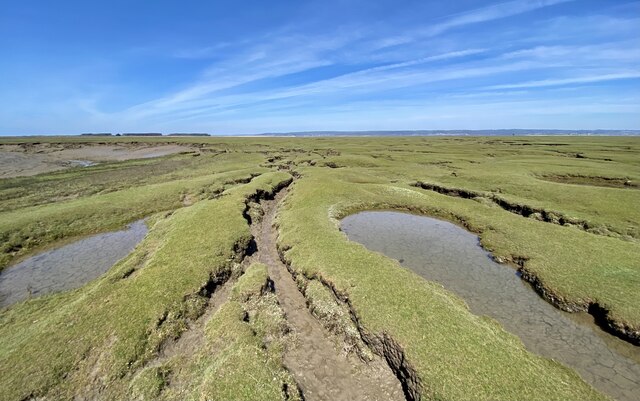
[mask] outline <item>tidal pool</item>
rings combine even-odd
[[[8,306],[25,299],[59,291],[76,288],[103,274],[119,260],[129,254],[134,248],[146,235],[147,227],[142,219],[129,225],[126,230],[95,235],[52,250],[41,253],[3,270],[0,274],[0,308]]]
[[[529,350],[545,357],[554,359],[574,369],[588,382],[599,390],[620,401],[637,400],[640,394],[640,349],[569,316],[546,302],[526,283],[519,277],[514,269],[497,263],[481,247],[477,236],[451,223],[427,217],[388,211],[371,211],[350,215],[342,220],[341,229],[351,240],[399,261],[401,265],[413,271],[428,280],[439,283],[465,300],[474,314],[490,316],[500,322],[506,330],[518,336]]]

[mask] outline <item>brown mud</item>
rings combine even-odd
[[[29,298],[36,297],[51,293],[77,288],[100,276],[110,269],[117,261],[128,255],[147,233],[147,228],[144,220],[139,220],[128,225],[127,229],[118,231],[99,234],[80,239],[71,243],[36,254],[0,271],[0,309]]]
[[[290,347],[286,350],[284,359],[286,368],[291,372],[306,400],[404,400],[402,386],[387,364],[379,356],[373,356],[372,361],[366,363],[355,354],[344,354],[337,345],[343,340],[330,333],[310,311],[306,299],[299,289],[293,277],[281,259],[276,246],[277,233],[273,226],[277,205],[286,193],[286,189],[277,194],[273,200],[265,200],[260,203],[262,214],[259,222],[254,222],[252,229],[257,246],[256,259],[268,266],[270,276],[274,283],[275,291],[295,338]]]
[[[581,303],[567,301],[562,297],[556,294],[545,285],[538,277],[535,273],[527,269],[526,264],[526,259],[520,258],[513,258],[509,262],[518,266],[518,270],[523,280],[527,281],[539,295],[553,305],[562,310],[570,313],[585,312],[593,316],[595,324],[603,330],[619,338],[640,347],[640,330],[624,322],[618,321],[612,317],[608,309],[596,302],[590,301],[585,301]]]
[[[344,339],[327,330],[308,308],[308,303],[287,268],[281,261],[276,246],[277,233],[273,226],[277,205],[286,193],[286,189],[276,188],[277,194],[260,192],[248,198],[245,216],[250,225],[253,239],[246,248],[238,251],[243,261],[231,271],[203,286],[199,294],[208,298],[200,316],[192,320],[187,320],[185,329],[175,338],[167,339],[160,347],[155,357],[136,370],[152,368],[162,369],[173,358],[192,358],[205,344],[205,325],[221,306],[229,300],[231,289],[239,277],[252,263],[259,262],[267,265],[272,288],[284,313],[290,332],[284,356],[285,367],[292,375],[304,400],[404,400],[403,387],[384,360],[370,352],[371,358],[366,362],[355,354],[345,352]],[[183,394],[190,384],[181,382],[169,372],[165,389],[175,394]]]
[[[558,361],[574,369],[589,383],[601,391],[620,401],[636,400],[640,385],[640,349],[602,332],[596,327],[571,320],[570,315],[562,312],[542,299],[512,269],[499,265],[481,248],[477,236],[452,223],[423,216],[387,211],[371,211],[353,214],[344,218],[341,223],[341,229],[349,239],[399,261],[400,265],[413,271],[427,280],[439,283],[465,300],[473,314],[490,316],[495,319],[508,331],[518,336],[529,351]]]
[[[508,263],[517,269],[523,280],[527,281],[540,296],[559,309],[569,313],[584,312],[592,315],[597,325],[606,332],[637,346],[640,345],[640,330],[624,322],[613,319],[606,308],[595,302],[587,302],[579,303],[567,301],[561,296],[551,290],[538,278],[536,274],[528,269],[526,265],[528,259],[513,255],[509,259],[494,258],[497,263]],[[468,199],[483,198],[494,202],[505,210],[523,217],[530,217],[534,212],[547,217],[541,220],[552,224],[567,225],[572,225],[591,233],[615,237],[620,235],[607,231],[606,235],[590,230],[588,222],[582,221],[575,225],[568,221],[574,221],[557,213],[536,209],[526,205],[513,204],[501,198],[493,196],[487,196],[479,192],[456,188],[450,188],[418,181],[413,186],[450,196]]]
[[[101,162],[160,157],[176,153],[194,151],[191,147],[185,145],[167,144],[160,145],[136,143],[106,144],[60,143],[26,143],[16,145],[12,144],[0,145],[0,178],[5,178],[34,175],[74,167],[86,167]]]
[[[631,180],[626,178],[599,176],[571,175],[540,175],[538,178],[544,181],[556,182],[557,183],[577,185],[592,186],[611,188],[634,189],[640,189],[640,183]]]
[[[527,218],[533,218],[542,222],[565,226],[571,226],[593,234],[618,238],[623,239],[632,239],[625,233],[614,232],[611,228],[600,225],[595,225],[585,220],[568,217],[562,213],[528,205],[510,201],[494,194],[458,188],[452,188],[434,184],[417,181],[412,186],[427,190],[433,191],[444,195],[466,199],[481,199],[490,201],[500,207],[504,210]]]

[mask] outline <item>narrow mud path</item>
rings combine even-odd
[[[203,346],[205,339],[205,325],[218,310],[222,304],[226,303],[228,299],[235,280],[229,280],[215,289],[209,300],[205,311],[199,318],[194,321],[189,323],[188,329],[175,341],[170,341],[161,349],[160,354],[152,366],[159,366],[173,357],[179,355],[185,356],[194,354]]]
[[[225,303],[229,300],[232,288],[237,281],[237,277],[232,275],[222,283],[214,287],[208,295],[207,304],[203,314],[199,316],[196,320],[187,322],[188,326],[186,330],[174,341],[169,340],[162,346],[156,358],[144,366],[146,367],[154,367],[161,366],[175,356],[187,357],[195,354],[203,345],[205,341],[205,325],[221,307]],[[239,272],[244,272],[256,259],[255,254],[249,254],[244,257],[239,268]],[[174,382],[170,382],[170,387],[174,386]]]
[[[268,266],[270,276],[274,283],[276,295],[296,338],[291,347],[286,351],[284,360],[287,369],[292,373],[306,400],[405,400],[400,383],[386,363],[377,356],[372,362],[365,363],[354,355],[345,355],[335,346],[340,340],[327,331],[308,309],[306,299],[299,290],[292,276],[280,259],[276,246],[277,233],[273,226],[278,203],[287,194],[285,189],[278,193],[274,200],[261,201],[261,205],[264,212],[262,220],[252,225],[252,230],[257,246],[257,253],[253,255],[259,261]]]

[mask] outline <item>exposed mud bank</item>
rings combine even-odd
[[[519,215],[526,218],[531,218],[548,223],[564,226],[571,226],[593,234],[618,238],[623,239],[628,239],[632,237],[627,234],[617,232],[611,228],[600,225],[595,225],[585,220],[578,219],[569,217],[559,212],[551,211],[541,208],[534,207],[529,205],[515,203],[493,194],[458,188],[452,188],[434,184],[418,181],[410,185],[423,189],[432,191],[449,196],[467,199],[474,199],[487,200],[495,204],[508,212]]]
[[[362,324],[347,294],[341,294],[332,283],[320,277],[309,278],[305,276],[296,274],[289,264],[285,264],[293,276],[308,281],[317,280],[332,293],[336,302],[345,306],[349,313],[350,318],[357,330],[357,337],[344,330],[337,330],[335,334],[342,334],[347,337],[347,341],[357,344],[362,344],[365,346],[355,347],[359,357],[366,360],[370,351],[384,359],[393,372],[400,383],[403,392],[406,399],[412,401],[421,399],[422,389],[423,388],[417,373],[406,358],[402,346],[389,335],[386,333],[377,334],[370,331]]]
[[[139,220],[130,224],[123,230],[93,235],[51,250],[41,252],[5,269],[0,272],[0,308],[11,305],[26,299],[56,292],[77,288],[107,272],[117,261],[127,256],[144,237],[148,231],[144,220]]]
[[[200,194],[199,199],[215,199],[220,197],[224,192],[228,186],[233,186],[241,184],[246,184],[262,174],[256,173],[252,173],[247,177],[224,181],[222,185],[210,191],[205,191]],[[187,200],[185,195],[183,198],[183,205],[188,206],[193,202],[184,202]]]
[[[196,354],[204,342],[204,326],[211,316],[228,300],[231,286],[243,273],[249,262],[252,251],[252,240],[243,240],[233,245],[234,255],[227,268],[216,272],[211,272],[208,278],[194,291],[184,296],[179,304],[170,306],[158,317],[154,326],[147,335],[149,339],[147,349],[139,359],[130,362],[132,380],[145,370],[152,369],[162,371],[164,387],[169,388],[173,386],[172,381],[173,372],[165,364],[176,356],[189,357]]]
[[[640,184],[628,178],[611,177],[603,176],[592,176],[569,174],[559,175],[558,173],[553,175],[541,175],[537,177],[541,180],[546,181],[565,184],[579,185],[600,187],[609,188],[634,189],[640,189]]]
[[[490,259],[490,254],[481,248],[477,236],[452,223],[424,216],[388,211],[370,211],[348,216],[341,223],[341,228],[350,240],[362,244],[369,250],[382,253],[427,280],[438,283],[465,300],[472,314],[489,316],[501,324],[505,330],[518,337],[529,351],[554,360],[574,369],[591,385],[618,400],[635,400],[634,395],[640,387],[640,354],[636,347],[602,332],[598,327],[585,321],[580,323],[540,297],[520,275],[510,268],[499,265]],[[514,258],[511,263],[526,263],[522,258]]]
[[[307,298],[301,288],[301,283],[283,261],[277,246],[277,231],[273,225],[278,202],[282,200],[287,191],[283,190],[272,200],[265,201],[260,204],[262,213],[255,234],[258,250],[258,260],[268,266],[270,276],[273,280],[276,294],[291,328],[294,339],[285,352],[285,366],[294,377],[306,400],[345,400],[356,399],[379,400],[404,400],[402,385],[384,359],[369,350],[361,339],[346,304],[335,300],[333,292],[316,281],[310,281],[302,287],[307,287],[307,295],[313,286],[323,298],[321,303]],[[334,317],[338,317],[338,322],[329,322]]]
[[[359,357],[365,361],[369,360],[371,352],[384,359],[400,383],[406,400],[421,400],[422,386],[419,376],[405,356],[403,348],[387,333],[374,333],[368,330],[360,321],[356,311],[346,293],[342,293],[329,281],[319,276],[308,277],[294,269],[285,255],[287,249],[279,248],[278,253],[282,262],[298,284],[303,294],[307,299],[307,305],[312,305],[314,301],[308,298],[306,289],[309,284],[315,281],[320,283],[329,290],[337,304],[344,305],[349,314],[350,320],[358,332],[354,333],[347,328],[319,318],[328,330],[339,336],[343,336],[346,342],[354,345],[354,350]]]
[[[264,200],[273,200],[277,193],[288,187],[292,183],[294,178],[293,177],[289,179],[281,182],[276,185],[271,191],[259,190],[254,193],[247,198],[245,203],[246,205],[243,216],[247,221],[250,226],[255,223],[255,214],[253,217],[251,211],[253,207],[254,210],[259,207],[259,203]]]
[[[495,261],[502,264],[507,263],[515,267],[520,274],[522,279],[530,283],[537,293],[557,308],[570,313],[585,312],[593,316],[598,325],[606,332],[635,345],[640,345],[640,329],[611,317],[606,307],[593,300],[582,302],[569,301],[549,288],[536,274],[525,266],[527,258],[515,255],[505,258],[491,256]],[[458,188],[450,188],[418,181],[411,186],[438,192],[445,195],[467,199],[474,199],[478,198],[487,199],[502,207],[507,204],[513,205],[503,199],[496,197],[502,201],[500,203],[482,193]],[[531,216],[530,210],[538,210],[528,206],[516,204],[513,210],[504,209],[527,218]],[[459,220],[455,220],[468,230],[477,234],[481,234],[464,222]],[[396,211],[407,211],[415,214],[415,210],[407,209],[392,209]],[[561,220],[551,219],[549,223],[560,224]],[[621,237],[617,234],[609,232],[606,236]],[[552,212],[547,212],[546,216],[558,216]],[[346,214],[354,213],[361,210],[353,210]],[[519,213],[512,210],[523,211]]]
[[[256,383],[257,386],[271,387],[272,392],[278,386],[282,400],[302,400],[302,394],[293,377],[280,362],[282,355],[282,348],[290,339],[290,329],[275,295],[274,283],[269,276],[263,277],[262,281],[256,281],[256,270],[260,268],[249,255],[243,259],[241,269],[228,276],[220,278],[219,282],[208,282],[201,290],[209,299],[204,312],[189,324],[188,328],[178,339],[165,343],[157,356],[135,372],[132,376],[130,393],[136,399],[174,399],[183,397],[196,388],[202,379],[202,374],[197,372],[194,366],[206,360],[212,370],[217,371],[217,375],[243,375],[234,370],[239,366],[251,362],[227,359],[229,353],[240,352],[236,357],[242,358],[242,352],[235,341],[237,336],[259,348],[258,355],[250,355],[263,363],[271,364],[271,368],[279,371],[271,379],[278,383]],[[150,394],[144,383],[150,375],[160,376],[160,385]],[[240,307],[240,314],[235,316],[233,321],[228,321],[228,311]],[[221,337],[211,338],[207,331],[218,330]],[[249,370],[248,373],[251,378],[255,371]],[[239,325],[234,329],[228,326]]]
[[[188,320],[194,321],[201,317],[205,313],[208,302],[219,288],[225,285],[230,280],[235,280],[242,275],[249,263],[254,260],[250,257],[257,252],[257,247],[254,235],[244,238],[233,244],[233,258],[224,270],[211,273],[207,281],[202,284],[200,288],[193,293],[184,297],[183,302],[185,304],[193,303],[194,300],[199,298],[202,300],[194,302],[203,306],[188,317]],[[291,183],[292,179],[278,183],[271,191],[267,191],[260,189],[245,198],[245,209],[242,216],[247,220],[247,225],[252,226],[252,219],[249,212],[252,206],[263,199],[273,199],[276,193]],[[236,184],[247,183],[261,174],[252,174],[249,178],[237,180],[228,183]],[[167,310],[158,320],[158,327],[165,324],[169,312]],[[172,340],[177,340],[180,336],[180,332],[174,339]]]
[[[596,323],[600,328],[608,333],[637,346],[640,346],[640,330],[626,323],[618,321],[610,316],[610,311],[604,306],[595,301],[576,302],[570,301],[553,291],[533,272],[526,268],[527,259],[522,257],[512,256],[510,259],[494,258],[498,263],[507,263],[512,265],[516,268],[522,279],[529,283],[534,290],[545,300],[559,309],[571,313],[587,313],[593,317]]]
[[[325,283],[325,281],[316,278],[310,279],[301,274],[295,275],[288,267],[287,269],[294,279],[300,291],[305,297],[307,306],[312,315],[316,317],[328,331],[334,334],[342,340],[342,349],[346,354],[354,353],[365,363],[372,361],[374,359],[372,351],[363,341],[359,330],[354,321],[349,305],[341,300],[334,292],[333,287]]]
[[[184,334],[193,329],[194,324],[207,312],[207,308],[211,307],[211,300],[214,294],[223,286],[228,282],[232,275],[230,270],[226,270],[212,275],[206,280],[199,289],[193,293],[186,295],[177,309],[167,309],[158,319],[155,330],[159,335],[162,340],[155,346],[152,352],[156,357],[156,364],[158,359],[167,359],[176,353],[169,350],[176,349],[176,344],[184,338]]]
[[[515,265],[522,279],[530,283],[534,290],[547,301],[556,307],[564,311],[572,313],[581,312],[588,313],[594,317],[596,323],[602,329],[611,334],[640,347],[640,329],[635,328],[628,324],[617,320],[610,316],[610,312],[605,306],[601,305],[596,301],[588,300],[580,302],[569,301],[553,291],[547,286],[542,281],[536,274],[526,268],[526,259],[519,257],[513,257],[507,261]],[[496,260],[499,262],[505,262],[501,260]]]
[[[52,143],[25,143],[0,145],[0,178],[5,178],[34,175],[79,166],[85,167],[91,165],[95,162],[114,161],[119,161],[160,157],[173,154],[197,152],[197,147],[186,144],[168,142],[163,144],[134,142],[126,143],[108,143],[104,142],[80,143]]]
[[[184,296],[179,304],[168,307],[158,318],[154,326],[148,333],[149,340],[146,352],[136,361],[131,362],[132,370],[130,374],[133,380],[152,371],[161,372],[163,385],[157,395],[165,391],[186,390],[190,385],[174,375],[171,362],[174,358],[193,358],[205,345],[205,326],[225,302],[229,301],[233,287],[251,264],[255,261],[257,246],[255,237],[251,235],[240,239],[232,245],[233,256],[221,270],[211,272],[208,278],[193,292]],[[256,200],[272,197],[278,190],[292,182],[288,180],[280,183],[271,191],[258,190],[245,198],[245,214]],[[261,297],[274,292],[273,282],[268,278],[258,292]],[[287,396],[299,393],[297,388],[290,383],[284,383],[283,393]],[[233,183],[249,183],[256,175]],[[251,219],[246,215],[247,223],[253,229]],[[245,321],[249,321],[249,314],[245,315]]]

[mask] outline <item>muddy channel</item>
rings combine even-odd
[[[0,274],[0,309],[31,297],[41,296],[50,293],[77,288],[98,277],[104,273],[118,261],[130,253],[139,242],[143,239],[147,232],[147,227],[142,219],[131,224],[124,230],[100,234],[85,238],[67,245],[35,255],[3,270]]]
[[[640,347],[636,347],[604,332],[594,325],[589,316],[573,316],[557,309],[542,299],[530,286],[519,277],[514,269],[497,263],[481,247],[477,236],[456,225],[436,219],[391,211],[374,211],[357,213],[342,219],[341,228],[351,240],[399,261],[401,265],[413,271],[428,280],[439,283],[465,300],[474,314],[490,316],[500,322],[506,330],[518,336],[529,350],[542,356],[556,360],[574,369],[589,383],[604,393],[619,401],[637,400],[640,393]]]

